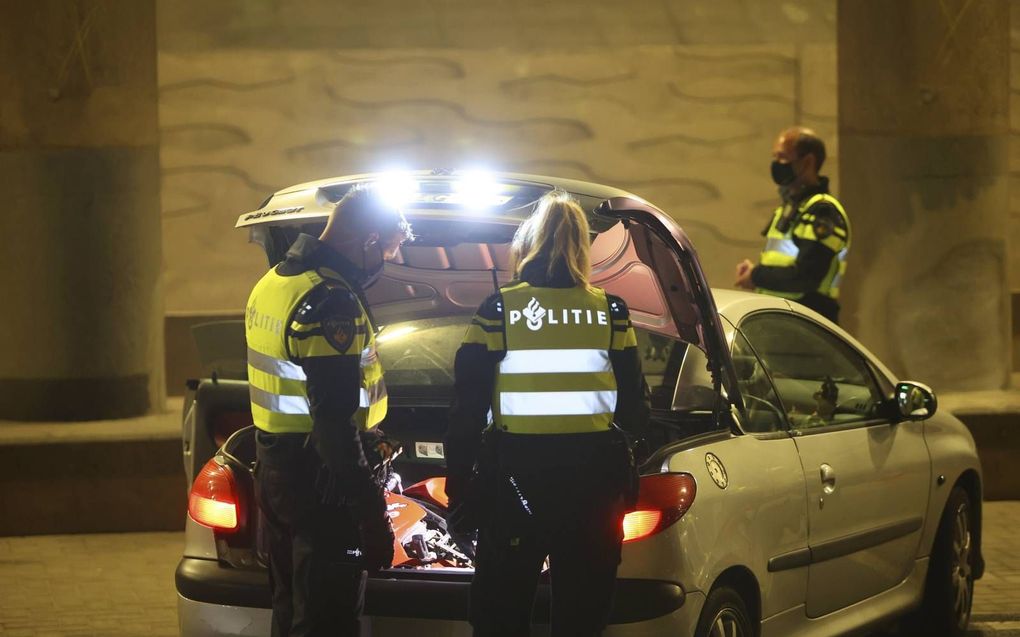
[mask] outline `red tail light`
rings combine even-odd
[[[696,483],[691,475],[684,473],[665,473],[641,477],[639,496],[635,510],[626,514],[623,520],[624,542],[631,542],[656,534],[680,519],[693,503],[696,492]]]
[[[215,459],[210,459],[196,477],[190,493],[188,510],[192,519],[205,526],[222,531],[235,531],[238,527],[238,499],[233,474],[229,467],[217,463]]]

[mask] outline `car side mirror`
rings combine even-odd
[[[937,399],[933,389],[923,384],[910,381],[904,381],[896,385],[894,397],[899,414],[903,419],[913,421],[923,420],[929,418],[935,414],[937,409]]]

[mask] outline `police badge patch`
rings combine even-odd
[[[355,332],[355,328],[354,319],[349,317],[333,316],[322,321],[323,336],[331,346],[341,353],[345,353],[350,347],[354,340]]]
[[[823,218],[816,220],[813,227],[816,237],[820,240],[824,239],[832,235],[834,231],[834,224],[832,220]]]

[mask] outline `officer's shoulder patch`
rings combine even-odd
[[[629,318],[629,309],[622,298],[611,294],[606,294],[610,310],[610,314],[613,320],[623,320]]]
[[[350,289],[340,285],[326,284],[317,285],[305,298],[295,313],[294,320],[298,323],[307,325],[325,320],[325,318],[336,315],[356,317],[360,315],[360,307],[356,296]]]
[[[832,235],[834,230],[835,225],[833,221],[825,216],[820,218],[816,218],[813,224],[813,228],[815,235],[818,239],[824,239]]]
[[[346,353],[350,348],[354,340],[356,332],[356,327],[354,317],[343,315],[333,315],[324,319],[321,324],[325,340],[335,349],[341,353]]]
[[[479,307],[477,314],[483,318],[493,320],[498,320],[502,319],[503,311],[503,299],[501,293],[495,293],[486,298]]]

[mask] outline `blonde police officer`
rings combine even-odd
[[[589,284],[589,228],[583,209],[568,196],[557,192],[541,199],[533,216],[519,228],[510,257],[515,280],[487,299],[478,309],[455,359],[455,397],[447,435],[448,491],[455,512],[485,504],[485,510],[458,517],[480,521],[470,614],[475,635],[527,635],[538,578],[547,555],[552,569],[552,635],[598,635],[606,624],[622,540],[622,519],[636,480],[629,450],[615,424],[640,433],[648,420],[636,341],[625,301]],[[483,455],[481,439],[491,409],[491,432]],[[477,462],[480,475],[471,475]]]
[[[393,257],[402,241],[410,237],[410,228],[400,212],[383,204],[371,188],[355,187],[340,200],[319,239],[302,233],[282,261],[255,285],[246,308],[246,322],[251,408],[257,431],[256,492],[269,541],[274,637],[358,634],[365,584],[365,570],[389,566],[393,552],[393,538],[382,490],[366,462],[360,434],[375,427],[386,416],[387,400],[383,371],[375,349],[374,325],[361,292],[381,273],[384,261]]]
[[[813,309],[834,322],[838,322],[840,284],[845,274],[847,253],[850,246],[850,224],[848,216],[839,201],[828,192],[828,178],[818,174],[826,156],[824,143],[814,132],[806,128],[794,127],[782,132],[774,144],[771,171],[774,182],[779,186],[783,202],[774,212],[763,234],[767,242],[757,265],[747,260],[738,264],[736,286],[793,300]]]

